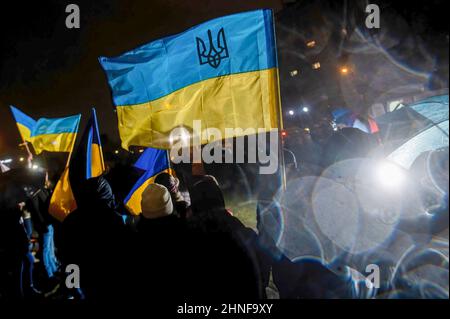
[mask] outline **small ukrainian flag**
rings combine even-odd
[[[55,188],[50,202],[49,211],[52,216],[61,221],[62,221],[72,212],[77,208],[77,203],[72,188],[70,180],[70,176],[74,176],[83,180],[85,180],[98,177],[104,173],[105,167],[100,137],[95,109],[92,109],[90,118],[87,125],[80,142],[75,152],[71,153],[69,162]]]
[[[135,164],[134,167],[144,171],[144,173],[134,186],[123,202],[132,215],[139,215],[142,211],[141,206],[142,194],[148,185],[152,184],[158,174],[165,172],[173,174],[172,169],[171,171],[167,151],[150,148],[147,148]]]
[[[86,179],[98,177],[104,173],[105,167],[102,148],[98,126],[97,118],[95,109],[93,108],[91,111],[91,116],[87,128],[87,130],[84,134],[82,141],[82,146],[85,154],[86,170]]]
[[[31,133],[30,139],[36,153],[39,154],[44,151],[53,152],[72,152],[75,142],[81,115],[76,115],[68,117],[51,119],[47,118],[42,118],[37,121]]]

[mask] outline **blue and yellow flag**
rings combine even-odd
[[[194,27],[182,33],[151,42],[117,57],[110,58],[104,57],[98,58],[106,73],[117,111],[122,146],[127,150],[131,145],[166,149],[170,148],[170,132],[178,126],[193,131],[193,120],[201,120],[203,128],[218,128],[222,134],[222,138],[230,138],[230,131],[224,128],[262,129],[267,131],[278,128],[279,97],[278,68],[272,10],[258,10],[217,18]],[[213,142],[202,138],[201,143]]]
[[[100,137],[95,109],[92,109],[91,116],[78,146],[75,152],[71,153],[69,162],[55,188],[50,202],[49,211],[51,215],[60,221],[62,221],[72,212],[77,208],[76,200],[72,190],[70,179],[71,175],[84,180],[97,177],[103,174],[105,170],[105,166],[103,156]],[[74,170],[76,174],[71,174]]]
[[[76,201],[72,189],[69,178],[69,167],[67,166],[64,170],[61,176],[54,189],[50,202],[48,210],[50,214],[55,218],[61,222],[72,212],[77,208]]]
[[[134,167],[144,171],[144,173],[136,183],[124,201],[124,203],[127,208],[133,215],[138,215],[142,213],[141,204],[142,194],[148,185],[152,184],[158,174],[165,172],[172,174],[170,167],[167,151],[149,148],[148,147],[135,164]]]
[[[85,133],[86,136],[83,139],[85,147],[86,159],[86,179],[94,178],[99,176],[103,174],[105,170],[105,166],[104,161],[102,148],[95,109],[93,107],[87,129]]]
[[[10,106],[11,111],[15,119],[18,129],[23,141],[26,142],[31,142],[31,134],[36,124],[36,121],[32,118],[13,106]]]
[[[42,118],[38,120],[31,133],[30,139],[36,153],[39,154],[43,151],[54,152],[72,152],[75,142],[81,115],[69,116],[71,117],[47,119],[49,118]]]

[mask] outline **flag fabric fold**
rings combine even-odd
[[[77,208],[76,201],[72,189],[69,178],[69,167],[67,166],[64,170],[58,182],[55,187],[50,200],[49,209],[49,213],[55,218],[61,222],[72,212]]]
[[[165,172],[172,174],[173,173],[170,167],[167,151],[150,148],[147,148],[135,164],[134,167],[144,171],[143,175],[139,179],[133,187],[125,199],[124,204],[131,214],[138,215],[142,212],[141,205],[142,194],[148,185],[152,184],[158,174]]]
[[[31,142],[31,134],[36,124],[36,121],[32,118],[21,111],[17,108],[13,106],[10,106],[10,109],[13,115],[20,134],[23,141],[24,142]]]
[[[122,146],[126,149],[133,145],[163,149],[170,149],[170,132],[178,126],[193,131],[193,120],[201,120],[204,128],[218,128],[222,134],[222,138],[235,137],[225,128],[260,129],[268,131],[278,128],[279,97],[278,66],[273,21],[273,14],[271,10],[257,10],[218,18],[196,26],[182,33],[157,40],[113,58],[100,57],[99,61],[105,72],[112,91],[113,100],[116,107]],[[201,138],[202,145],[211,141],[206,138]]]

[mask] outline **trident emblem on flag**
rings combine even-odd
[[[207,46],[204,41],[200,38],[196,37],[197,44],[197,48],[199,59],[200,65],[208,64],[214,68],[218,68],[222,60],[229,57],[228,49],[227,47],[224,29],[221,28],[217,35],[217,42],[215,48],[212,35],[212,30],[208,30],[209,48],[208,52]]]

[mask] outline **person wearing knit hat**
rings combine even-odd
[[[126,289],[131,292],[133,297],[144,300],[165,300],[169,299],[184,300],[186,290],[189,286],[185,283],[189,277],[186,271],[181,271],[180,262],[188,259],[192,253],[192,249],[189,245],[189,240],[185,222],[177,216],[169,191],[165,186],[156,183],[150,185],[143,191],[141,204],[142,210],[141,217],[136,225],[136,231],[133,237],[133,243],[130,247],[131,264],[137,266],[129,273],[130,287]]]
[[[167,188],[159,184],[150,184],[144,191],[142,195],[141,205],[142,209],[142,216],[147,219],[155,219],[170,216],[174,210],[171,196]]]

